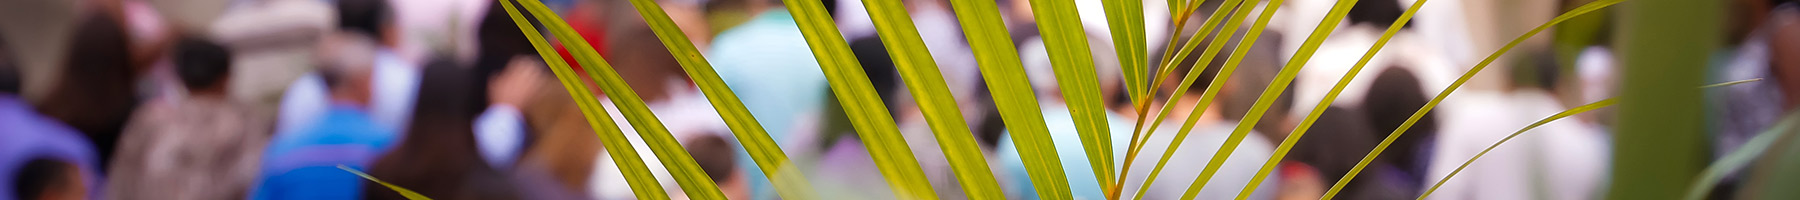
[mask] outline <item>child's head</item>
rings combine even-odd
[[[13,188],[15,198],[21,200],[76,200],[89,199],[87,196],[88,192],[84,182],[84,178],[78,167],[70,163],[49,159],[40,158],[31,160],[14,172]]]

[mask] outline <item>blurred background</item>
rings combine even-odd
[[[494,0],[0,0],[0,187],[0,199],[402,199],[399,195],[338,168],[354,169],[438,199],[635,199],[630,185],[542,56],[574,57],[550,35],[558,55],[541,55]],[[1604,9],[1566,22],[1518,45],[1412,127],[1337,197],[1343,199],[1412,199],[1487,146],[1541,118],[1621,93],[1627,39],[1619,9]],[[1250,198],[1255,199],[1315,199],[1427,101],[1496,49],[1543,22],[1592,0],[1435,0],[1426,5],[1357,76]],[[893,195],[848,122],[798,27],[780,0],[657,0],[825,199],[891,199]],[[1148,199],[1175,199],[1183,192],[1336,0],[1286,0],[1246,54],[1221,53],[1204,64],[1197,49],[1155,94],[1154,106],[1178,106],[1149,141],[1124,186],[1126,194],[1145,189]],[[733,199],[779,199],[774,189],[693,82],[628,2],[621,0],[542,0],[612,65],[707,173]],[[1761,79],[1704,91],[1699,166],[1745,144],[1800,104],[1800,65],[1800,3],[1792,0],[1720,0],[1719,7],[1697,13],[1719,19],[1691,29],[1714,30],[1703,56],[1704,83]],[[1599,199],[1613,186],[1618,115],[1614,109],[1604,109],[1544,125],[1500,146],[1440,188],[1431,199]],[[1237,150],[1199,195],[1201,199],[1234,198],[1281,142],[1414,0],[1360,0]],[[1037,199],[948,0],[903,1],[1009,199]],[[965,199],[918,106],[912,100],[860,0],[824,0],[834,19],[942,199]],[[1103,199],[1066,109],[1028,1],[996,0],[1034,89],[1077,199]],[[1116,149],[1126,145],[1139,114],[1128,97],[1101,0],[1076,0],[1099,75]],[[1196,38],[1194,32],[1221,1],[1204,1],[1182,34],[1171,37],[1172,22],[1166,0],[1144,0],[1149,63],[1162,60],[1165,43]],[[595,83],[587,82],[669,193],[683,199],[680,188]],[[1729,199],[1756,197],[1768,190],[1749,184],[1767,178],[1736,174],[1727,176],[1708,198]],[[1230,55],[1244,60],[1209,105],[1197,105],[1205,88]],[[1161,155],[1173,153],[1169,168],[1158,175],[1163,184],[1139,186]],[[1191,67],[1205,67],[1188,93],[1169,98]],[[1190,137],[1176,142],[1172,133],[1191,117],[1199,120]],[[1228,36],[1226,49],[1235,47],[1246,30]],[[1208,112],[1195,116],[1184,111],[1197,106]],[[1163,153],[1173,141],[1187,148]]]

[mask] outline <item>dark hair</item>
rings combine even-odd
[[[472,75],[465,69],[449,65],[447,61],[437,61],[425,66],[414,110],[414,117],[403,140],[394,150],[378,159],[369,170],[371,175],[426,196],[442,199],[510,199],[518,196],[514,187],[506,176],[489,166],[479,155],[472,125],[476,113],[466,108],[475,101],[466,93],[470,92]],[[365,183],[364,194],[367,199],[406,199],[378,184]]]
[[[76,170],[71,169],[73,165],[67,163],[49,159],[41,158],[37,158],[27,162],[18,169],[14,174],[14,180],[11,180],[14,188],[15,198],[20,200],[39,199],[43,194],[47,190],[58,187],[67,187],[71,184],[66,177]]]
[[[1424,94],[1419,81],[1410,71],[1402,67],[1390,67],[1378,74],[1362,100],[1363,108],[1367,111],[1366,116],[1376,134],[1369,137],[1378,141],[1383,140],[1428,102],[1428,97]],[[1425,155],[1419,155],[1419,152],[1425,152],[1431,139],[1435,137],[1437,128],[1434,113],[1428,113],[1392,143],[1390,148],[1378,157],[1390,159],[1396,166],[1412,174],[1423,174],[1429,158]]]
[[[1353,6],[1351,10],[1347,13],[1347,17],[1351,25],[1365,24],[1378,27],[1385,28],[1397,21],[1400,16],[1403,15],[1406,8],[1402,7],[1397,0],[1358,0]],[[1411,23],[1409,20],[1402,28],[1411,28]]]
[[[209,41],[189,38],[180,40],[175,47],[174,58],[177,74],[181,79],[184,86],[191,90],[213,87],[224,83],[231,72],[232,55],[229,50],[222,46]]]
[[[1299,138],[1287,159],[1305,163],[1319,170],[1322,175],[1329,178],[1341,177],[1378,143],[1369,137],[1376,134],[1365,119],[1360,111],[1354,109],[1335,106],[1331,106],[1326,109],[1315,122],[1314,126],[1306,132],[1305,136]]]
[[[382,36],[386,34],[383,27],[392,23],[392,12],[387,0],[337,0],[338,22],[338,27],[346,31],[364,33],[375,39],[380,40]]]
[[[1370,135],[1378,135],[1373,132],[1358,110],[1333,106],[1326,109],[1304,137],[1300,137],[1288,156],[1288,160],[1303,163],[1317,170],[1323,184],[1335,184],[1369,152],[1377,145],[1379,139],[1372,139]],[[1344,199],[1384,199],[1405,198],[1397,196],[1410,195],[1395,182],[1383,174],[1388,165],[1381,161],[1387,157],[1378,157],[1376,162],[1371,164],[1367,170],[1356,178],[1350,180],[1344,191]]]
[[[871,84],[880,97],[887,109],[891,111],[899,107],[897,94],[902,87],[900,77],[894,62],[880,39],[871,37],[851,41],[850,48],[862,67]]]
[[[685,145],[688,152],[699,166],[710,178],[716,182],[724,182],[730,180],[735,172],[735,158],[737,145],[732,144],[724,138],[717,135],[704,135],[689,142]]]
[[[522,55],[539,56],[529,40],[514,22],[502,5],[497,3],[489,5],[483,17],[477,26],[476,34],[478,51],[473,66],[475,79],[471,80],[478,94],[487,95],[489,79],[494,75],[505,69],[513,58]],[[522,17],[532,24],[538,24],[536,20],[522,13]],[[476,99],[478,104],[484,105],[488,103],[486,98]],[[516,8],[522,7],[519,3],[513,1],[512,5]],[[570,59],[570,65],[574,66],[574,61]]]
[[[122,25],[115,16],[99,12],[87,16],[78,24],[60,76],[54,90],[46,96],[37,110],[46,116],[59,120],[85,134],[95,146],[103,166],[111,157],[120,132],[138,103],[134,89],[136,80],[130,60],[129,40]]]
[[[0,93],[16,94],[20,94],[21,85],[20,85],[22,76],[19,73],[16,58],[8,48],[4,41],[0,41]]]

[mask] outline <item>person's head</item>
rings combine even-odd
[[[1349,171],[1366,153],[1373,149],[1379,140],[1370,137],[1377,134],[1370,126],[1364,117],[1364,113],[1356,109],[1334,106],[1327,108],[1303,137],[1299,138],[1286,159],[1304,163],[1318,170],[1322,176],[1333,180],[1325,180],[1328,184]]]
[[[719,184],[720,189],[725,191],[730,199],[742,199],[750,193],[745,187],[748,182],[742,179],[749,178],[742,175],[736,167],[736,150],[739,146],[732,143],[725,138],[715,134],[704,135],[686,142],[685,147],[694,160],[710,179]]]
[[[1397,21],[1407,8],[1400,4],[1399,0],[1361,0],[1356,2],[1347,15],[1347,17],[1351,25],[1364,25],[1378,27],[1384,29]],[[1410,21],[1402,27],[1405,28],[1410,28]]]
[[[1383,140],[1429,101],[1417,78],[1410,71],[1403,67],[1389,67],[1378,74],[1362,101],[1362,108],[1366,113],[1365,117],[1371,124],[1376,134],[1368,136],[1376,140]],[[1437,130],[1434,113],[1427,113],[1394,142],[1380,157],[1388,158],[1404,170],[1422,170],[1425,158],[1416,152],[1424,151],[1430,139],[1435,137]]]
[[[1378,133],[1373,132],[1357,110],[1335,106],[1328,107],[1304,137],[1300,137],[1286,159],[1304,164],[1314,170],[1316,180],[1321,182],[1321,187],[1335,184],[1357,164],[1365,154],[1373,149],[1380,140],[1369,137]],[[1384,174],[1386,170],[1378,170],[1391,166],[1383,162],[1388,157],[1378,157],[1376,162],[1368,166],[1364,173],[1346,185],[1341,195],[1348,199],[1393,199],[1412,194],[1395,189],[1403,187]]]
[[[1800,106],[1800,3],[1790,3],[1776,7],[1771,13],[1769,21],[1769,54],[1769,68],[1773,78],[1785,94],[1786,102],[1786,109],[1791,110]]]
[[[396,38],[393,25],[395,20],[393,12],[387,0],[337,0],[338,28],[342,31],[363,33],[371,36],[378,43],[384,46],[393,45]]]
[[[80,169],[74,164],[50,159],[38,158],[27,162],[17,170],[13,172],[12,188],[15,193],[13,198],[21,200],[77,200],[88,199],[88,193],[84,179]]]
[[[1221,113],[1226,119],[1237,120],[1243,120],[1261,95],[1274,80],[1283,66],[1278,48],[1281,44],[1281,34],[1272,32],[1265,32],[1239,63],[1238,68],[1220,91],[1219,102],[1224,105]],[[1282,92],[1273,102],[1254,127],[1257,132],[1273,141],[1281,141],[1288,133],[1286,125],[1287,116],[1292,106],[1295,89],[1291,87]],[[1226,57],[1215,58],[1215,62],[1223,62]],[[1303,80],[1296,80],[1286,83],[1291,85]],[[1230,46],[1237,46],[1235,41]]]
[[[375,44],[372,39],[363,34],[342,32],[327,35],[321,42],[317,54],[320,65],[319,72],[326,85],[331,91],[331,96],[336,100],[365,105],[370,101],[374,60]]]
[[[176,66],[176,73],[180,78],[183,85],[194,96],[208,95],[223,95],[231,73],[232,54],[228,49],[210,41],[199,39],[187,38],[177,42],[173,55]]]
[[[614,24],[607,37],[607,46],[594,48],[608,48],[607,52],[611,55],[607,58],[613,68],[634,92],[647,102],[661,101],[669,99],[673,89],[677,87],[685,87],[687,77],[677,59],[660,40],[652,29],[640,22],[629,25]],[[637,18],[628,20],[642,20]],[[596,73],[589,70],[587,73]]]
[[[898,105],[901,101],[897,96],[903,88],[899,74],[892,58],[881,40],[874,38],[864,38],[850,42],[850,48],[877,93],[890,113],[897,113],[897,109],[904,106]]]

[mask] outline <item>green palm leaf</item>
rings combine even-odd
[[[522,0],[521,4],[543,22],[571,53],[613,103],[617,106],[640,136],[648,145],[653,153],[664,165],[689,197],[701,199],[724,199],[724,195],[693,159],[690,155],[672,135],[636,93],[630,89],[621,76],[594,51],[590,45],[566,23],[540,2],[533,0]]]
[[[1336,98],[1372,59],[1400,29],[1404,27],[1417,12],[1429,0],[1418,0],[1400,16],[1390,26],[1359,60],[1339,80],[1326,94],[1310,113],[1297,125],[1277,148],[1271,156],[1253,177],[1240,193],[1240,199],[1255,190],[1265,178],[1272,172],[1275,167],[1319,118],[1328,107],[1334,102]]]
[[[814,199],[810,184],[805,179],[776,143],[756,120],[745,106],[724,82],[680,28],[672,20],[653,0],[630,0],[644,20],[668,49],[707,98],[738,140],[761,170],[774,173],[764,173],[782,196],[791,199]]]
[[[805,0],[783,0],[784,4],[795,19],[808,44],[819,62],[830,85],[856,132],[862,139],[872,158],[891,188],[900,199],[933,199],[937,198],[904,139],[898,131],[896,125],[847,45],[837,27],[820,2]]]
[[[1142,1],[1116,0],[1102,1],[1112,39],[1118,58],[1123,75],[1124,85],[1128,95],[1133,98],[1130,102],[1137,103],[1144,94],[1149,94],[1144,89],[1147,84],[1145,77],[1147,68],[1146,35],[1144,29],[1143,8]]]
[[[1017,51],[1005,27],[995,1],[952,1],[952,6],[961,25],[985,81],[1009,133],[1019,152],[1033,152],[1020,154],[1021,159],[1040,198],[1045,199],[1071,199],[1066,177],[1045,123],[1039,106],[1018,56]]]
[[[915,26],[908,15],[902,2],[898,0],[863,0],[865,6],[899,72],[909,90],[920,108],[963,189],[968,197],[980,199],[997,199],[1004,198],[1004,194],[994,176],[961,113],[954,98],[945,82],[941,72],[934,62]]]
[[[1396,139],[1419,120],[1427,113],[1475,75],[1502,55],[1525,40],[1546,29],[1563,21],[1622,2],[1624,0],[1598,0],[1576,8],[1561,15],[1544,24],[1539,26],[1516,38],[1489,56],[1465,73],[1442,92],[1427,103],[1380,143],[1342,178],[1324,195],[1323,200],[1334,196],[1367,165]]]
[[[339,164],[337,168],[354,174],[364,179],[374,182],[383,186],[400,194],[404,197],[410,200],[430,200],[432,199],[423,195],[405,188],[383,181],[367,174],[344,165]]]
[[[596,133],[609,154],[623,173],[634,194],[641,199],[670,199],[663,188],[656,180],[636,151],[604,109],[569,67],[556,53],[543,37],[520,13],[510,0],[498,0],[508,13],[511,19],[515,22],[562,84],[568,90],[592,128]]]
[[[1095,65],[1089,48],[1087,32],[1080,22],[1073,0],[1035,0],[1030,2],[1041,34],[1063,97],[1071,114],[1089,163],[1102,189],[1111,187],[1113,178],[1113,151],[1110,131],[1096,73]]]
[[[1176,88],[1154,120],[1150,121],[1150,129],[1141,129],[1142,137],[1133,137],[1148,139],[1160,126],[1162,120],[1174,109],[1173,102],[1186,93],[1188,89],[1198,78],[1205,67],[1201,65],[1212,62],[1216,55],[1241,25],[1243,23],[1226,23],[1204,51],[1199,59]],[[1154,182],[1175,152],[1181,145],[1198,121],[1199,117],[1189,117],[1180,128],[1160,159],[1140,188],[1149,188]],[[1235,63],[1223,66],[1203,93],[1201,99],[1190,112],[1190,116],[1199,116],[1205,113],[1206,107],[1216,99],[1218,92],[1236,69]],[[1248,17],[1256,4],[1237,0],[1231,0],[1222,5],[1208,21],[1216,23],[1222,22],[1239,22]],[[1241,60],[1241,55],[1245,54],[1258,38],[1262,29],[1258,26],[1254,28],[1239,41],[1246,43],[1234,48],[1234,57],[1228,58],[1228,62],[1232,60]],[[1206,26],[1189,41],[1180,52],[1190,52],[1198,43],[1212,25]],[[1131,163],[1137,154],[1141,154],[1146,142],[1137,142],[1127,153],[1127,163]],[[1238,6],[1227,21],[1215,20],[1228,16],[1220,13],[1229,10],[1234,3]],[[1141,199],[1148,189],[1140,189],[1133,199]],[[1143,126],[1145,116],[1139,115],[1139,127]]]
[[[1184,199],[1191,199],[1200,191],[1230,156],[1255,124],[1261,119],[1276,98],[1282,93],[1308,61],[1325,39],[1329,37],[1348,12],[1355,4],[1357,0],[1339,0],[1302,44],[1300,48],[1278,74],[1254,104],[1252,108],[1233,131],[1195,181],[1184,195]],[[1259,19],[1248,37],[1260,34],[1260,28],[1266,25],[1266,20],[1280,2],[1278,0],[1270,3],[1263,16]],[[1226,66],[1236,66],[1244,54],[1239,53],[1226,62]],[[1238,199],[1248,198],[1249,193],[1239,193]],[[1240,45],[1238,50],[1247,50],[1249,45]],[[1255,41],[1247,39],[1243,42],[1248,44]]]
[[[1501,140],[1484,149],[1441,179],[1432,186],[1423,192],[1417,199],[1422,200],[1429,196],[1437,189],[1450,179],[1459,173],[1478,159],[1497,147],[1531,129],[1541,126],[1550,122],[1578,114],[1593,110],[1610,106],[1617,104],[1616,99],[1608,99],[1580,106],[1554,114],[1531,124],[1505,137]]]

